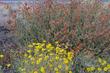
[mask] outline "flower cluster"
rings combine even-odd
[[[72,64],[73,52],[69,51],[65,49],[66,45],[64,48],[59,47],[59,43],[57,42],[55,42],[55,45],[50,44],[52,43],[46,43],[48,42],[44,41],[41,43],[33,43],[29,45],[28,46],[28,51],[27,49],[25,54],[24,52],[24,64],[30,64],[35,67],[33,69],[31,72],[34,73],[63,73],[61,72],[68,73],[72,73]],[[23,71],[26,71],[26,67],[25,70]]]
[[[88,67],[87,66],[86,71],[90,72],[97,71],[101,72],[102,71],[106,72],[110,72],[110,64],[108,63],[107,62],[107,61],[100,58],[99,57],[98,62],[100,65],[100,67],[93,67],[95,66]]]

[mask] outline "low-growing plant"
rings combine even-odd
[[[18,69],[20,73],[63,73],[61,72],[66,73],[72,73],[72,68],[73,64],[72,60],[74,57],[74,52],[68,51],[66,47],[62,48],[61,47],[58,43],[59,42],[53,43],[56,45],[52,45],[52,44],[45,41],[44,41],[40,43],[38,42],[32,43],[28,45],[28,49],[24,52],[25,53],[21,55],[22,57],[21,61],[18,62],[21,62],[17,64],[19,64],[17,68]]]

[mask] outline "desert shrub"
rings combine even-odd
[[[108,30],[109,32],[109,15],[105,9],[104,11],[103,5],[102,3],[96,0],[84,2],[79,0],[74,0],[67,4],[54,3],[54,1],[49,1],[47,0],[45,4],[42,5],[35,3],[35,5],[33,6],[26,4],[23,5],[20,12],[18,12],[17,23],[17,32],[19,36],[18,38],[20,39],[21,43],[26,44],[31,38],[31,41],[37,40],[35,38],[40,41],[45,39],[50,42],[57,40],[64,43],[68,42],[72,47],[73,48],[77,47],[77,46],[79,42],[83,44],[84,47],[89,48],[95,52],[97,53],[104,49],[102,49],[102,48],[105,48],[105,45],[110,42],[107,40],[109,37]],[[32,40],[33,37],[34,40]],[[99,47],[100,49],[101,47],[100,51],[99,49]],[[24,41],[25,43],[23,43]]]

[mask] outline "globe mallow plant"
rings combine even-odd
[[[74,52],[73,52],[66,50],[67,46],[65,44],[65,47],[61,48],[59,43],[57,42],[53,43],[55,44],[53,46],[52,44],[45,41],[40,42],[42,43],[37,42],[29,44],[28,46],[28,50],[25,50],[27,51],[23,54],[22,65],[19,65],[18,71],[19,69],[20,73],[72,73],[72,67],[73,65],[72,60],[74,56]]]

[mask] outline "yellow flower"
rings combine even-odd
[[[25,71],[25,68],[21,68],[21,71]]]
[[[50,53],[50,56],[55,55],[52,53]]]
[[[59,56],[56,56],[55,59],[58,60],[59,60]]]
[[[1,54],[0,57],[1,58],[3,58],[5,56]]]
[[[72,71],[69,71],[69,73],[72,73]]]
[[[69,63],[68,59],[64,58],[64,63],[67,64]]]
[[[68,52],[68,59],[71,60],[72,60],[73,54],[72,52]]]
[[[29,48],[33,48],[33,45],[28,45]]]
[[[36,48],[34,49],[38,49],[39,50],[43,48],[39,45],[34,47]]]
[[[31,50],[27,50],[28,53],[31,53],[33,51]]]
[[[28,58],[32,58],[32,55],[29,55]]]
[[[44,60],[47,60],[49,57],[50,56],[45,56]]]
[[[25,57],[27,57],[29,55],[25,53],[24,56]]]
[[[54,65],[50,64],[48,65],[51,67]]]
[[[58,68],[61,69],[62,67],[62,65],[58,65]]]
[[[50,62],[53,62],[55,60],[51,59]]]
[[[60,42],[57,41],[54,43],[58,44]]]
[[[48,49],[52,47],[52,43],[51,45],[50,43],[46,45],[47,50]]]
[[[8,67],[9,67],[12,65],[10,64],[5,65]]]
[[[91,68],[86,68],[86,69],[89,73],[91,70]]]
[[[103,69],[101,68],[97,68],[98,71],[101,71]]]
[[[98,60],[101,65],[104,65],[108,63],[106,61],[101,59],[100,57]]]
[[[34,71],[34,73],[39,73],[36,71]]]
[[[103,62],[102,61],[102,59],[100,58],[98,58],[99,63]]]
[[[56,71],[55,73],[61,73],[57,71]]]
[[[53,48],[52,43],[51,45],[50,43],[46,45],[46,48],[49,53],[51,51],[54,50],[54,46]]]
[[[64,51],[64,49],[61,49],[60,52],[63,53]]]
[[[45,73],[45,68],[43,67],[41,67],[40,70],[42,73]]]
[[[31,58],[29,59],[33,61],[36,59],[33,57]]]
[[[34,64],[34,61],[32,61],[31,64]]]
[[[103,70],[106,71],[109,69],[106,67],[105,66]]]
[[[105,60],[100,64],[103,65],[107,64],[107,62]]]
[[[46,40],[43,40],[43,43],[46,43]]]
[[[56,53],[60,53],[59,52],[61,49],[62,48],[56,47]]]
[[[40,54],[39,57],[42,57],[43,55],[44,54]]]
[[[37,43],[32,43],[33,46],[37,45],[35,44]]]
[[[39,61],[42,61],[44,59],[40,58],[39,57]]]
[[[68,47],[66,44],[65,46],[66,50]]]
[[[42,44],[40,43],[36,43],[36,45],[40,46]]]
[[[58,71],[58,68],[54,68],[55,71]]]
[[[85,69],[88,71],[88,72],[96,70],[95,69],[95,67],[89,67]]]
[[[37,59],[36,64],[40,64],[40,61],[38,60]]]
[[[90,67],[92,72],[94,69],[95,71],[95,67]]]
[[[43,59],[41,58],[39,58],[36,62],[36,64],[40,64]]]
[[[108,64],[107,67],[108,68],[110,69],[110,64]]]
[[[46,49],[42,48],[42,52],[46,51],[44,50]]]

